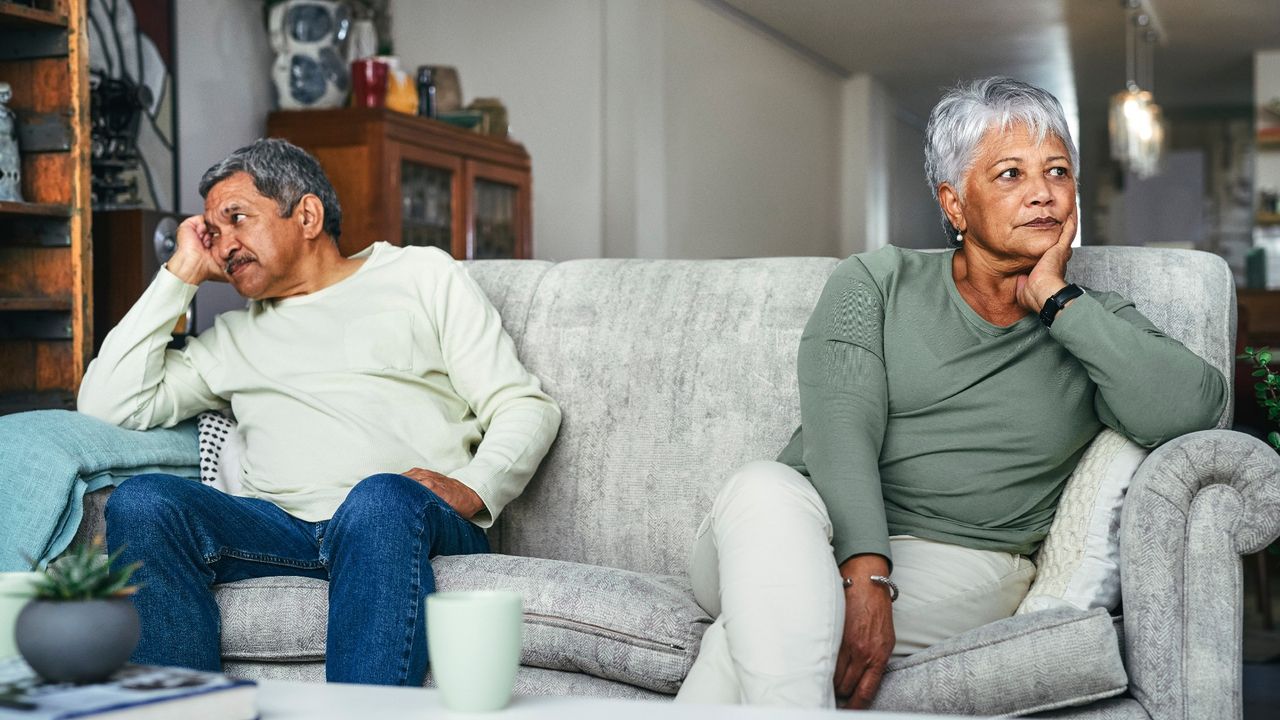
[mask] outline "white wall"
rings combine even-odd
[[[425,63],[457,66],[465,103],[477,97],[499,97],[507,107],[513,138],[523,143],[531,155],[533,172],[534,251],[537,258],[557,260],[602,256],[602,142],[603,4],[595,0],[474,0],[391,0],[393,43],[403,68],[411,70]]]
[[[839,203],[840,222],[838,247],[840,256],[876,249],[888,243],[889,154],[893,116],[892,101],[878,81],[870,75],[860,74],[845,81],[840,89],[840,111],[841,131],[839,144],[840,162]]]
[[[840,79],[715,7],[688,0],[665,0],[663,35],[667,237],[666,257],[694,258],[787,255],[832,255],[836,250],[838,211]]]
[[[183,0],[174,4],[177,60],[179,211],[185,214],[203,213],[203,202],[197,191],[200,175],[232,151],[255,140],[265,132],[266,114],[272,109],[273,99],[269,73],[272,57],[263,22],[261,2]],[[196,328],[201,331],[210,326],[219,312],[244,306],[244,301],[228,284],[210,283],[202,286],[196,297]]]
[[[605,256],[679,257],[690,258],[834,253],[837,219],[839,79],[712,4],[691,0],[542,0],[534,4],[509,0],[392,0],[395,48],[406,68],[426,63],[458,66],[465,97],[499,96],[509,109],[514,134],[526,145],[534,165],[534,255],[548,259]]]
[[[924,168],[924,121],[900,110],[895,113],[891,127],[892,150],[888,170],[889,179],[888,236],[891,244],[901,247],[921,249],[946,247],[947,240],[942,228],[939,207],[927,184]]]
[[[273,56],[269,46],[263,21],[261,2],[183,0],[174,4],[177,66],[180,210],[189,213],[203,212],[203,203],[197,191],[198,181],[203,172],[232,151],[260,137],[265,131],[266,115],[274,106],[269,71]]]
[[[1276,98],[1280,98],[1280,49],[1255,53],[1254,92],[1254,102],[1258,108]],[[1263,190],[1280,191],[1280,151],[1273,149],[1262,149],[1257,154],[1255,170],[1255,203],[1259,191]],[[1280,127],[1280,121],[1259,109],[1257,113],[1259,120],[1259,128]]]
[[[498,96],[507,105],[514,137],[526,145],[534,164],[534,255],[551,260],[606,256],[687,257],[834,254],[840,249],[842,80],[711,2],[696,0],[392,0],[393,42],[404,67],[449,63],[459,68],[464,98]],[[181,2],[177,3],[181,210],[194,213],[203,207],[195,188],[200,174],[230,151],[260,136],[272,104],[270,56],[259,2]],[[232,293],[223,305],[239,304]]]

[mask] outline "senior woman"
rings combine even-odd
[[[928,254],[890,247],[848,258],[834,270],[802,335],[798,362],[801,426],[776,462],[749,463],[729,478],[698,533],[691,569],[696,598],[716,619],[678,698],[687,701],[812,706],[869,706],[890,656],[911,653],[970,629],[1013,614],[1036,573],[1029,556],[1048,532],[1063,485],[1092,439],[1106,425],[1149,448],[1181,434],[1214,426],[1227,400],[1226,380],[1215,369],[1153,326],[1128,300],[1112,292],[1080,289],[1063,278],[1077,224],[1077,154],[1058,100],[1039,88],[1004,78],[989,78],[949,91],[931,113],[926,132],[926,170],[954,250]]]

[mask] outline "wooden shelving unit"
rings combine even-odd
[[[65,30],[68,26],[68,18],[65,12],[21,5],[0,0],[0,22],[17,27],[28,26],[57,28]]]
[[[1258,212],[1255,217],[1256,224],[1261,225],[1280,225],[1280,213],[1274,213]]]
[[[11,108],[17,116],[24,202],[0,202],[0,414],[32,409],[74,406],[74,397],[92,349],[92,280],[90,232],[88,50],[86,35],[86,0],[36,0],[33,6],[0,1],[0,79],[12,86]]]
[[[434,120],[381,109],[344,109],[274,112],[268,116],[268,135],[288,139],[314,154],[333,183],[343,210],[344,222],[340,244],[343,254],[352,254],[381,239],[396,245],[436,245],[460,259],[493,258],[527,258],[532,256],[532,181],[530,156],[521,144],[509,139],[484,136]]]

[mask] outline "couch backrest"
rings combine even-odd
[[[585,260],[556,264],[524,261],[484,261],[470,264],[470,272],[495,302],[526,364],[563,408],[563,420],[558,439],[525,493],[507,508],[492,536],[498,551],[664,573],[684,573],[695,530],[721,483],[743,461],[775,457],[799,422],[794,361],[801,331],[836,260],[832,258],[779,258],[723,261]],[[1088,247],[1077,249],[1067,274],[1073,281],[1126,294],[1155,324],[1231,376],[1235,304],[1231,274],[1222,260],[1206,253],[1119,247]]]
[[[695,529],[727,474],[746,460],[775,457],[799,422],[794,361],[800,333],[836,260],[828,257],[718,261],[587,260],[559,263],[542,275],[518,343],[522,359],[564,410],[559,437],[526,492],[508,507],[500,519],[496,545],[502,552],[583,562],[651,572],[684,572]],[[472,264],[471,273],[488,292],[491,284],[487,263]]]

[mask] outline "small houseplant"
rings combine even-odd
[[[1280,374],[1271,367],[1272,353],[1269,347],[1254,348],[1246,347],[1244,352],[1237,359],[1250,361],[1254,367],[1252,376],[1258,379],[1254,386],[1255,398],[1265,414],[1268,422],[1280,427]],[[1266,440],[1276,451],[1280,453],[1280,432],[1272,430],[1267,433]],[[1273,543],[1267,550],[1274,555],[1280,555],[1280,543]]]
[[[1256,348],[1246,347],[1245,352],[1238,357],[1242,360],[1249,360],[1255,368],[1251,375],[1259,380],[1254,385],[1256,400],[1265,413],[1268,421],[1280,427],[1280,373],[1271,368],[1272,353],[1269,347]],[[1280,453],[1280,432],[1272,430],[1266,435],[1267,442]]]
[[[20,611],[15,628],[15,641],[22,656],[41,677],[54,682],[89,683],[103,681],[127,661],[137,644],[140,632],[139,618],[130,597],[138,588],[128,583],[140,564],[134,563],[118,569],[112,567],[119,554],[105,555],[102,539],[96,538],[91,542],[74,548],[49,566],[35,582],[32,600]]]

